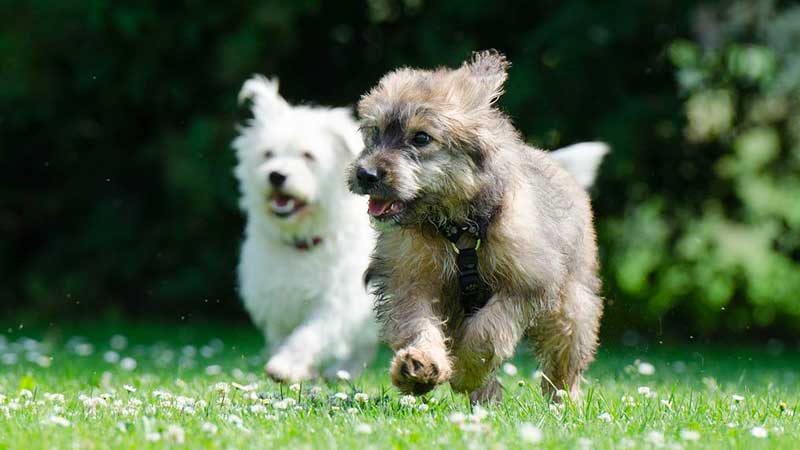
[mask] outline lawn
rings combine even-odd
[[[583,404],[551,405],[540,396],[535,362],[523,352],[500,374],[507,393],[501,405],[470,409],[465,396],[454,394],[446,385],[423,398],[402,397],[390,387],[385,368],[390,354],[384,350],[374,365],[356,379],[284,387],[263,378],[259,336],[247,326],[200,324],[195,326],[105,325],[81,329],[54,327],[35,329],[16,326],[0,330],[0,449],[187,448],[320,448],[324,449],[439,448],[444,449],[589,448],[593,449],[628,448],[774,448],[795,449],[800,447],[800,361],[795,347],[686,347],[604,345],[588,376]]]

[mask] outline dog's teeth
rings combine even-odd
[[[290,199],[284,202],[272,201],[272,207],[275,212],[282,213],[287,213],[293,211],[295,207],[295,199]]]

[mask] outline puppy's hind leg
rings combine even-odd
[[[552,397],[555,402],[560,400],[554,395],[559,390],[566,390],[575,401],[580,397],[580,384],[582,373],[592,361],[598,344],[598,336],[599,323],[602,312],[602,300],[588,289],[577,282],[572,282],[563,292],[558,309],[545,312],[538,316],[534,324],[528,332],[533,341],[535,352],[541,365],[544,376],[541,384],[544,395]]]

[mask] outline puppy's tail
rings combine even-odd
[[[253,112],[256,117],[260,119],[266,119],[273,114],[279,113],[289,108],[288,102],[280,96],[278,90],[279,84],[277,78],[271,79],[259,74],[255,74],[244,83],[238,95],[238,103],[242,104],[249,100],[253,102]]]
[[[602,142],[585,142],[576,144],[550,152],[549,155],[571,174],[581,186],[587,189],[591,187],[595,181],[598,169],[604,157],[610,150],[609,146]]]

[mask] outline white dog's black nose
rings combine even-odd
[[[356,176],[358,180],[362,187],[370,187],[379,181],[385,173],[381,170],[373,168],[366,168],[361,166],[356,169]]]
[[[271,184],[276,188],[277,188],[281,187],[284,183],[287,177],[283,174],[282,173],[273,171],[274,172],[270,172],[268,178]]]

